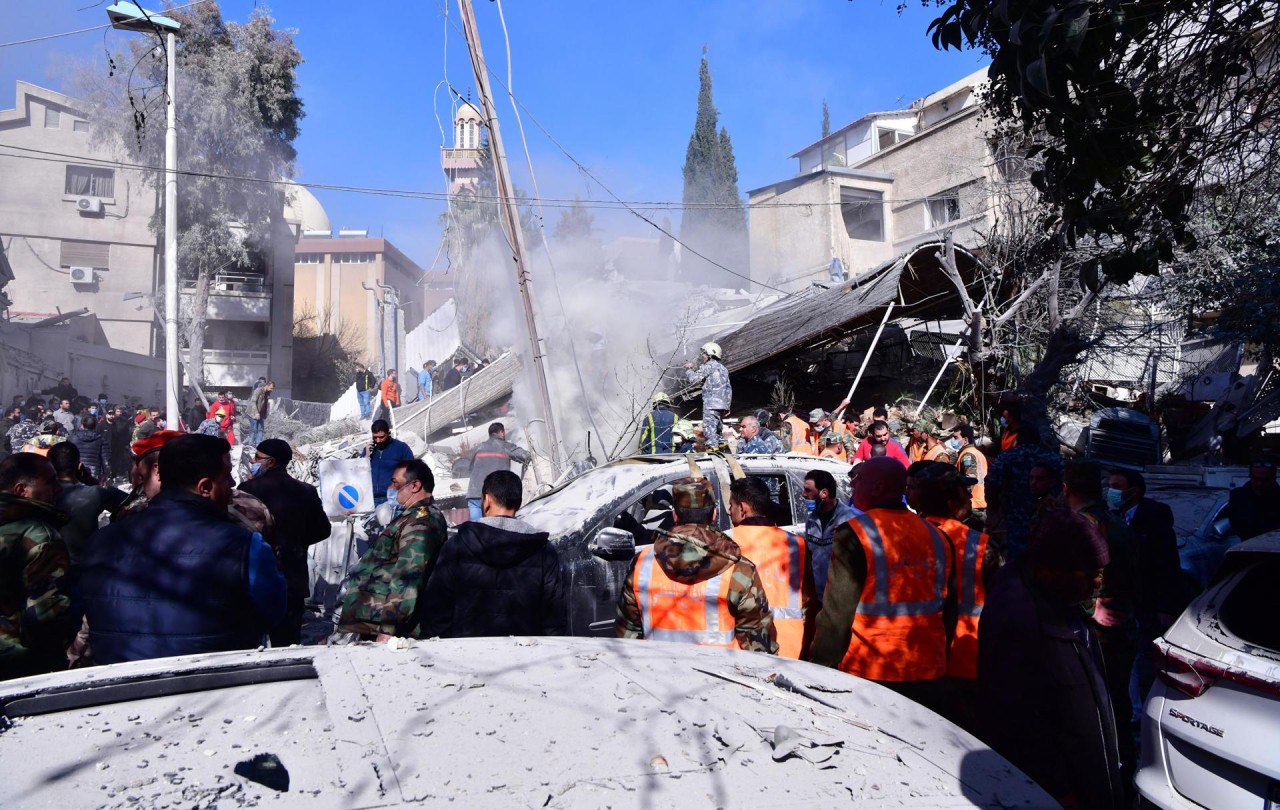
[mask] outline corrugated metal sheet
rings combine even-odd
[[[421,323],[405,336],[403,365],[421,368],[426,361],[433,360],[444,367],[450,365],[449,360],[457,351],[460,345],[458,327],[456,299],[450,298],[433,312]]]

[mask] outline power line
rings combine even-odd
[[[90,32],[102,30],[112,27],[113,23],[108,23],[91,27],[15,41],[0,43],[0,48],[21,45],[43,41]],[[164,13],[172,12],[208,2],[210,0],[194,0],[193,2],[167,9]]]
[[[463,196],[450,196],[448,192],[375,187],[303,181],[292,179],[271,179],[229,174],[178,169],[176,175],[233,181],[299,186],[314,189],[444,202],[465,200],[483,204],[502,205],[510,199],[516,203],[556,208],[571,208],[577,206],[590,209],[634,212],[633,208],[668,211],[717,208],[778,209],[806,209],[841,206],[847,204],[841,202],[783,203],[773,202],[733,204],[719,203],[687,203],[672,201],[628,201],[615,196],[613,200],[572,198],[544,198],[536,196],[511,196],[467,194]],[[15,150],[34,154],[10,154],[5,157],[60,163],[90,164],[96,166],[154,172],[165,172],[161,166],[65,153],[0,143],[0,149]],[[888,198],[877,201],[887,204],[901,204],[911,202],[929,202],[939,197]],[[957,198],[987,200],[991,195],[981,192],[950,195]]]

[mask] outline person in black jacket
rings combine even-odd
[[[125,414],[124,407],[117,405],[108,409],[103,421],[99,426],[107,436],[110,445],[112,477],[117,478],[128,478],[132,465],[131,443],[134,426]]]
[[[978,667],[979,717],[983,740],[1047,791],[1065,807],[1115,809],[1125,806],[1116,725],[1107,686],[1099,640],[1080,605],[1098,592],[1110,554],[1107,544],[1091,520],[1064,508],[1045,517],[1033,537],[1025,564],[1004,566],[987,594],[979,630]]]
[[[1146,497],[1145,479],[1140,472],[1115,468],[1109,475],[1107,495],[1109,505],[1120,504],[1113,509],[1128,525],[1135,538],[1137,560],[1135,609],[1139,650],[1147,650],[1156,638],[1169,628],[1185,607],[1189,594],[1185,594],[1172,509],[1167,505]],[[1154,681],[1154,666],[1150,656],[1140,654],[1135,659],[1130,682],[1130,696],[1134,710],[1130,721],[1135,727],[1140,720],[1143,702]]]
[[[111,451],[109,437],[98,430],[97,416],[87,413],[82,420],[82,427],[69,434],[68,441],[78,448],[80,455],[79,460],[98,484],[105,484],[111,477]]]
[[[445,543],[428,583],[422,605],[423,638],[562,635],[567,634],[567,591],[556,552],[545,533],[514,517],[523,500],[520,477],[509,471],[496,471],[485,477],[482,492],[483,519],[462,523],[456,536]]]
[[[278,647],[301,643],[301,625],[305,600],[310,595],[307,562],[307,548],[328,538],[331,526],[315,487],[299,482],[288,474],[287,466],[292,457],[292,451],[288,443],[280,439],[265,439],[256,446],[251,467],[252,477],[240,483],[239,489],[256,497],[265,504],[275,520],[274,546],[278,561],[287,583],[287,607],[284,620],[270,631],[271,644]]]

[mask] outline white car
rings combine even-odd
[[[955,725],[887,689],[828,668],[761,654],[668,643],[563,637],[477,639],[275,649],[144,661],[0,682],[0,796],[4,808],[173,808],[304,807],[308,810],[414,806],[472,808],[724,807],[1039,808],[1054,806],[1052,799],[1007,761]]]
[[[1228,549],[1215,582],[1195,600],[1155,645],[1157,680],[1144,705],[1141,728],[1142,750],[1135,781],[1145,807],[1174,808],[1280,808],[1280,532],[1272,532]]]

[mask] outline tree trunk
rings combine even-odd
[[[1080,355],[1089,345],[1089,341],[1079,333],[1077,321],[1072,320],[1057,327],[1049,337],[1043,357],[1024,379],[1020,391],[1023,401],[1022,420],[1037,427],[1040,432],[1042,445],[1057,449],[1056,433],[1049,420],[1048,409],[1049,395],[1054,385],[1058,384],[1065,369],[1080,362]]]
[[[188,364],[188,373],[191,392],[190,397],[204,398],[201,390],[204,384],[204,364],[203,357],[210,285],[212,274],[208,267],[202,266],[198,272],[190,319],[186,327],[187,338],[190,360]],[[175,415],[169,415],[170,420],[174,419]]]

